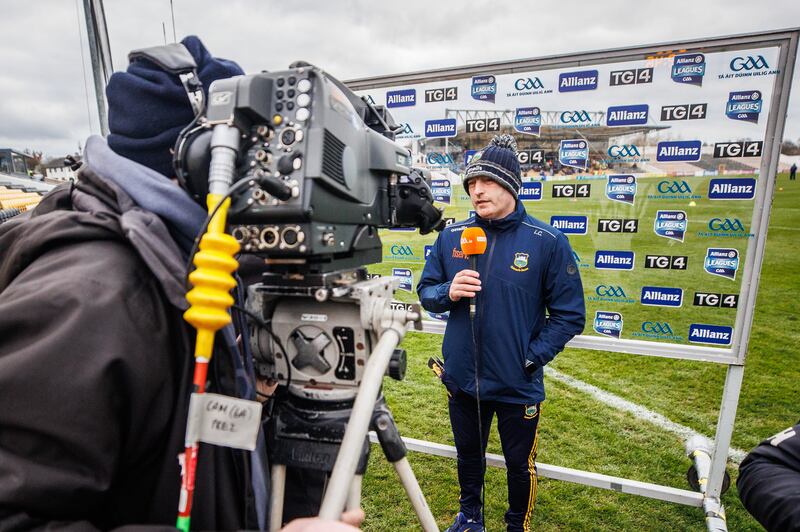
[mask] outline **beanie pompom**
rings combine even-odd
[[[512,135],[506,134],[501,135],[496,135],[492,138],[490,142],[490,146],[495,146],[512,150],[515,155],[518,153],[517,145],[515,140]]]

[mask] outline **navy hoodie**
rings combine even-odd
[[[446,379],[470,395],[475,396],[475,346],[480,345],[478,362],[481,400],[495,400],[512,403],[530,404],[544,400],[543,367],[555,357],[572,337],[582,332],[585,322],[585,307],[581,280],[568,239],[556,229],[527,214],[521,202],[517,202],[515,211],[501,220],[485,220],[476,216],[449,226],[442,231],[429,255],[417,288],[421,303],[426,310],[437,313],[450,312],[443,343]],[[469,316],[469,297],[453,303],[449,298],[450,283],[458,271],[469,268],[469,260],[460,252],[460,235],[469,226],[483,227],[487,236],[487,250],[476,262],[482,283],[478,298],[473,334]],[[525,372],[526,359],[535,365],[534,372]]]

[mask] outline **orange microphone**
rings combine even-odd
[[[470,269],[477,271],[477,256],[485,252],[487,245],[487,238],[484,230],[479,227],[467,227],[462,233],[460,241],[461,250],[465,256],[469,257],[470,263]],[[474,319],[476,312],[476,296],[470,299],[470,318]]]

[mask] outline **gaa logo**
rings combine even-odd
[[[603,303],[634,304],[636,301],[628,296],[622,286],[602,284],[595,287],[594,295],[589,295],[587,299],[592,302]]]
[[[393,244],[390,249],[391,256],[394,258],[398,258],[407,260],[414,257],[413,251],[411,247],[407,245]]]
[[[518,91],[543,89],[544,87],[541,81],[538,77],[533,78],[521,78],[516,80],[514,84],[515,89]]]
[[[418,138],[421,136],[415,132],[410,123],[400,123],[395,131],[396,138],[401,139],[406,138],[412,138],[410,139]]]
[[[744,70],[748,71],[755,70],[761,70],[770,68],[764,57],[759,55],[754,58],[753,56],[741,57],[735,57],[730,64],[730,69],[736,72]]]
[[[560,118],[561,123],[582,123],[591,122],[591,118],[589,114],[585,111],[565,111],[561,113]]]
[[[645,338],[666,339],[674,341],[682,341],[683,338],[675,335],[672,328],[668,322],[649,321],[641,322],[640,331],[633,332],[632,336]]]
[[[436,152],[432,152],[427,154],[426,159],[427,164],[433,166],[442,166],[453,165],[454,163],[451,155]]]
[[[691,194],[692,191],[689,185],[686,181],[672,181],[671,183],[668,181],[662,181],[658,183],[657,188],[660,193],[665,194],[669,193],[672,194]]]
[[[708,226],[710,230],[715,231],[740,232],[744,232],[745,228],[739,219],[726,219],[714,218],[709,221]]]
[[[598,285],[595,290],[595,293],[599,296],[603,297],[618,298],[626,298],[627,296],[624,290],[621,286],[605,285]]]
[[[636,157],[641,157],[641,154],[637,146],[633,145],[613,145],[608,148],[607,153],[611,158],[615,159],[619,159],[627,157],[633,158]]]
[[[655,334],[660,335],[672,336],[673,332],[668,322],[656,322],[646,321],[648,322],[643,322],[641,328],[643,332]]]

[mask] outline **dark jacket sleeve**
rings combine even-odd
[[[428,257],[420,279],[417,286],[417,291],[422,307],[431,312],[440,313],[450,310],[453,303],[449,297],[449,292],[451,281],[447,278],[441,251],[441,246],[442,234],[440,233]]]
[[[780,531],[785,532],[800,531],[800,422],[798,424],[760,443],[745,459],[741,464],[737,485],[739,495],[744,506],[768,531]]]
[[[176,487],[162,486],[159,480],[164,473],[157,457],[165,455],[163,436],[172,422],[175,392],[165,315],[154,280],[140,274],[131,252],[112,242],[99,242],[83,245],[62,247],[46,253],[25,268],[0,294],[0,517],[0,529],[54,528],[80,530],[95,528],[107,529],[123,523],[155,523],[144,516],[153,515],[153,507],[166,504],[177,508],[177,500],[157,501],[163,490],[177,494]]]
[[[532,338],[525,357],[537,367],[542,367],[552,360],[564,347],[566,343],[576,335],[582,333],[585,323],[585,305],[581,278],[568,240],[563,234],[559,234],[545,271],[544,288],[545,303],[549,316],[545,325],[536,337]]]

